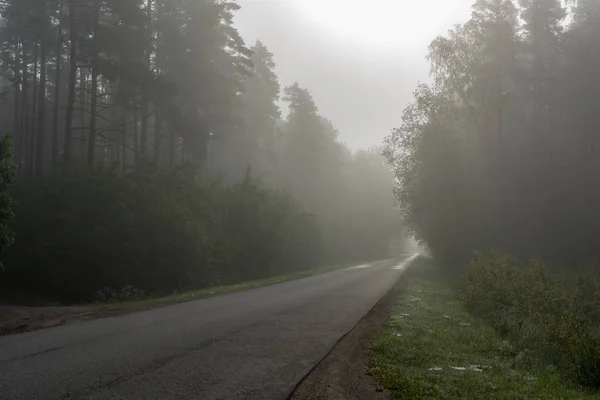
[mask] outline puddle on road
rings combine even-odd
[[[403,270],[407,268],[410,264],[420,256],[421,255],[417,253],[407,259],[403,261],[399,264],[391,268],[394,270]]]
[[[412,256],[405,260],[404,260],[399,264],[391,268],[393,270],[403,270],[407,268],[410,264],[420,256],[420,254],[416,253],[418,254],[413,254]],[[381,262],[374,262],[372,263],[364,264],[347,268],[347,270],[357,270],[369,268],[374,266],[380,263]]]
[[[373,263],[369,264],[365,264],[348,268],[348,270],[353,270],[369,268],[373,266],[375,264]]]

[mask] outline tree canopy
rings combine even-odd
[[[594,78],[600,62],[596,49],[600,45],[598,5],[593,1],[579,1],[568,9],[558,0],[523,0],[518,4],[510,0],[477,0],[474,5],[471,19],[434,40],[428,50],[433,83],[420,85],[411,104],[405,109],[402,125],[387,138],[385,154],[393,167],[399,184],[396,193],[408,224],[437,254],[455,262],[464,261],[473,250],[501,249],[523,256],[537,256],[559,262],[584,262],[597,256],[599,217],[596,206],[600,193],[592,183],[598,179],[597,132],[600,104],[598,81]]]
[[[241,5],[233,0],[5,0],[0,7],[0,84],[3,91],[0,126],[14,133],[14,157],[19,176],[11,192],[18,202],[15,246],[6,253],[8,284],[67,301],[92,300],[100,293],[121,293],[121,288],[131,286],[149,294],[257,278],[310,268],[323,263],[340,263],[387,256],[389,240],[401,233],[400,218],[393,210],[393,177],[376,151],[352,152],[344,146],[333,123],[321,114],[309,90],[296,83],[282,90],[276,71],[276,58],[260,40],[249,48],[232,22]],[[281,103],[287,103],[289,115],[281,115]]]

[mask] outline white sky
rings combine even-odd
[[[242,8],[236,17],[236,26],[249,45],[260,39],[274,53],[281,84],[287,85],[296,81],[311,91],[323,116],[328,117],[341,132],[341,139],[355,149],[380,144],[383,137],[400,124],[402,112],[418,82],[428,79],[428,67],[425,57],[428,44],[436,35],[444,33],[456,23],[467,21],[470,14],[470,7],[474,0],[239,0]]]
[[[292,0],[309,17],[330,30],[333,34],[360,41],[364,44],[384,47],[401,48],[408,45],[425,45],[434,37],[470,13],[470,1],[460,0]]]

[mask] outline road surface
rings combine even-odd
[[[324,357],[339,338],[352,329],[357,323],[397,281],[407,263],[396,260],[364,265],[299,280],[133,314],[81,323],[0,338],[0,400],[73,399],[115,400],[122,399],[164,400],[177,399],[285,399],[302,377]]]

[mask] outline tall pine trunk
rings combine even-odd
[[[91,97],[90,113],[89,136],[87,151],[87,163],[90,168],[92,168],[94,164],[97,126],[97,106],[98,84],[98,70],[95,64],[92,68]]]
[[[122,125],[120,142],[121,148],[121,167],[124,174],[127,170],[128,164],[128,157],[127,150],[128,152],[127,140],[128,136],[127,127],[127,114],[126,109],[123,104],[120,108],[120,116],[119,120]]]
[[[46,61],[47,53],[46,45],[43,41],[41,45],[40,68],[40,77],[39,90],[38,119],[36,147],[35,162],[35,174],[39,176],[42,172],[43,152],[44,145],[45,123],[46,99]]]
[[[90,114],[89,137],[87,151],[87,163],[89,168],[93,168],[94,163],[96,139],[97,119],[97,106],[98,84],[98,69],[97,65],[98,61],[97,42],[97,35],[99,20],[99,6],[96,0],[95,4],[94,35],[92,47],[93,45],[91,88]]]
[[[140,142],[140,153],[142,160],[146,156],[147,152],[148,130],[149,100],[145,89],[141,89],[143,90],[142,97],[141,123]]]
[[[139,121],[137,105],[135,105],[133,111],[133,119],[134,129],[133,133],[134,137],[133,136],[134,148],[134,164],[137,164],[139,156]]]
[[[72,161],[72,130],[73,114],[75,98],[75,92],[77,68],[76,51],[77,43],[75,8],[76,0],[70,0],[69,9],[70,43],[70,66],[68,88],[69,92],[68,93],[65,129],[65,137],[63,161],[63,174],[66,173]]]
[[[149,94],[146,88],[142,87],[142,106],[141,119],[140,152],[143,159],[147,153],[148,131],[148,124],[150,101]],[[152,10],[153,0],[147,0],[146,7],[146,37],[150,38],[152,34]],[[147,69],[150,70],[151,60],[151,50],[149,45],[145,51],[145,61]]]
[[[175,132],[176,131],[172,130],[169,134],[169,162],[172,167],[175,163],[177,161],[175,160],[176,154],[176,139]]]
[[[63,1],[59,1],[59,20],[55,52],[55,78],[54,101],[52,136],[52,165],[53,171],[56,171],[58,164],[58,153],[59,141],[58,134],[60,111],[61,80],[62,50],[62,28],[63,6]]]
[[[19,166],[21,162],[22,137],[21,124],[21,112],[20,108],[21,104],[20,100],[21,90],[20,56],[20,50],[19,41],[15,39],[14,52],[14,124],[15,146],[15,161],[17,166]]]
[[[163,126],[162,117],[160,111],[157,106],[155,108],[155,118],[154,141],[154,161],[157,166],[159,165],[162,146],[162,124]]]
[[[22,57],[21,59],[22,75],[21,113],[21,132],[22,154],[21,163],[19,166],[19,170],[23,170],[28,163],[28,149],[29,125],[28,120],[29,116],[28,103],[29,87],[28,68],[27,47],[26,42],[22,42]]]
[[[155,100],[154,104],[155,116],[155,127],[154,134],[155,132],[154,151],[154,161],[157,167],[160,163],[161,153],[164,154],[164,142],[163,119],[160,105],[158,100]],[[161,36],[159,32],[157,32],[156,37],[155,69],[157,76],[161,76],[163,62],[161,51]]]
[[[86,131],[88,127],[87,118],[87,86],[86,88],[87,80],[87,72],[85,67],[81,66],[79,68],[79,79],[78,98],[77,102],[79,111],[78,116],[79,116],[79,120],[77,128],[79,133],[78,138],[78,156],[81,160],[81,162],[85,162],[87,150],[86,142],[88,134]]]
[[[37,122],[38,102],[38,79],[37,81],[39,63],[38,56],[39,56],[38,43],[35,41],[33,54],[34,58],[34,67],[32,81],[33,86],[31,128],[29,138],[29,158],[27,168],[30,175],[33,175],[34,171],[35,151],[35,146],[38,120]]]

